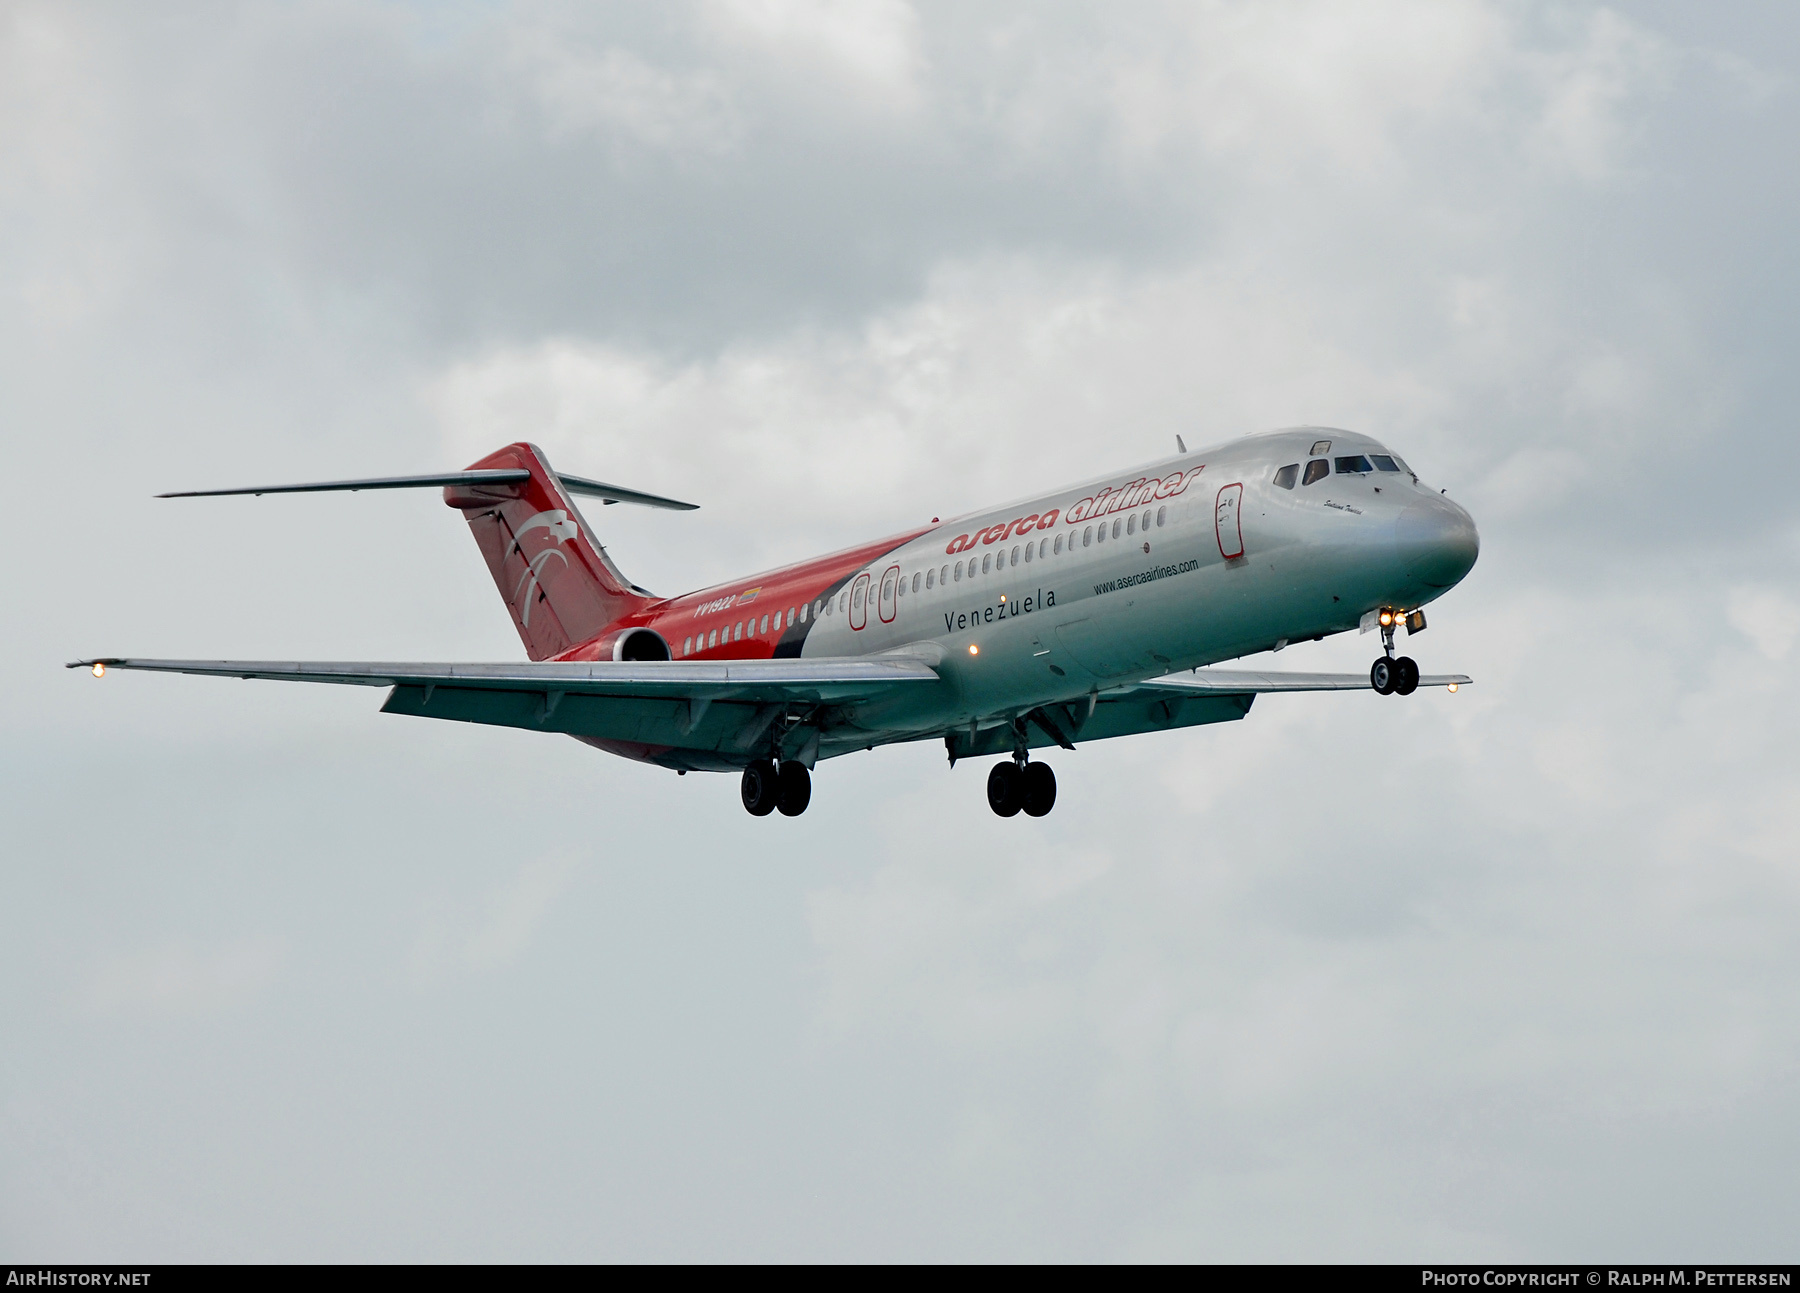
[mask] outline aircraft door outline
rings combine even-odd
[[[869,573],[862,573],[852,582],[849,613],[850,617],[850,626],[853,631],[862,631],[865,627],[871,580]]]
[[[1231,483],[1220,488],[1216,497],[1215,508],[1215,532],[1221,556],[1228,561],[1242,557],[1244,553],[1240,514],[1243,488],[1241,483]]]
[[[900,573],[900,568],[897,564],[889,567],[883,574],[880,589],[880,598],[878,608],[879,617],[882,623],[891,624],[897,616],[897,590]]]

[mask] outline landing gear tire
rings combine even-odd
[[[1370,682],[1374,691],[1381,695],[1389,695],[1395,691],[1398,680],[1395,667],[1395,662],[1384,656],[1374,662],[1370,671]]]
[[[778,793],[776,805],[782,815],[792,817],[802,814],[810,802],[811,788],[809,771],[803,764],[792,761],[785,761],[780,766],[777,776]]]
[[[1022,773],[1023,789],[1023,811],[1030,817],[1043,817],[1052,810],[1056,797],[1056,777],[1048,764],[1032,762],[1026,765]]]
[[[779,795],[779,778],[774,764],[770,759],[750,763],[743,771],[740,788],[743,805],[748,812],[756,816],[766,816],[775,809]]]
[[[1417,664],[1412,658],[1403,656],[1393,662],[1395,677],[1393,689],[1397,695],[1409,695],[1416,690],[1419,684],[1420,672]]]
[[[1018,767],[1011,761],[995,764],[990,773],[987,784],[987,795],[990,808],[1001,817],[1013,817],[1023,808],[1024,794],[1023,778]]]

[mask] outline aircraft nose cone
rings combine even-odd
[[[1462,507],[1442,496],[1412,503],[1395,523],[1395,539],[1397,552],[1408,577],[1436,589],[1448,588],[1460,581],[1474,565],[1479,552],[1479,536],[1472,518]]]

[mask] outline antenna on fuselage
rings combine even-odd
[[[1183,455],[1187,454],[1185,443],[1181,435],[1177,434],[1176,436],[1178,452]]]

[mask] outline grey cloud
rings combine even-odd
[[[1134,8],[875,5],[868,24],[778,4],[684,8],[252,6],[147,11],[15,4],[0,25],[0,414],[9,456],[0,933],[0,1248],[11,1258],[1192,1257],[1792,1259],[1794,1030],[1796,517],[1782,472],[1792,404],[1795,23],[1769,8],[1443,5]],[[808,816],[764,830],[717,777],[674,778],[556,740],[383,719],[361,692],[63,673],[84,653],[515,658],[519,650],[457,519],[429,497],[151,503],[153,489],[437,467],[527,435],[569,466],[706,503],[682,518],[607,509],[604,536],[632,575],[668,592],[1166,450],[1282,422],[1348,423],[1384,436],[1482,522],[1483,559],[1408,650],[1480,680],[1453,698],[1265,698],[1245,723],[1057,755],[1064,800],[1044,824],[995,823],[971,769],[922,746],[826,764]],[[1278,667],[1366,668],[1367,637],[1283,652]]]

